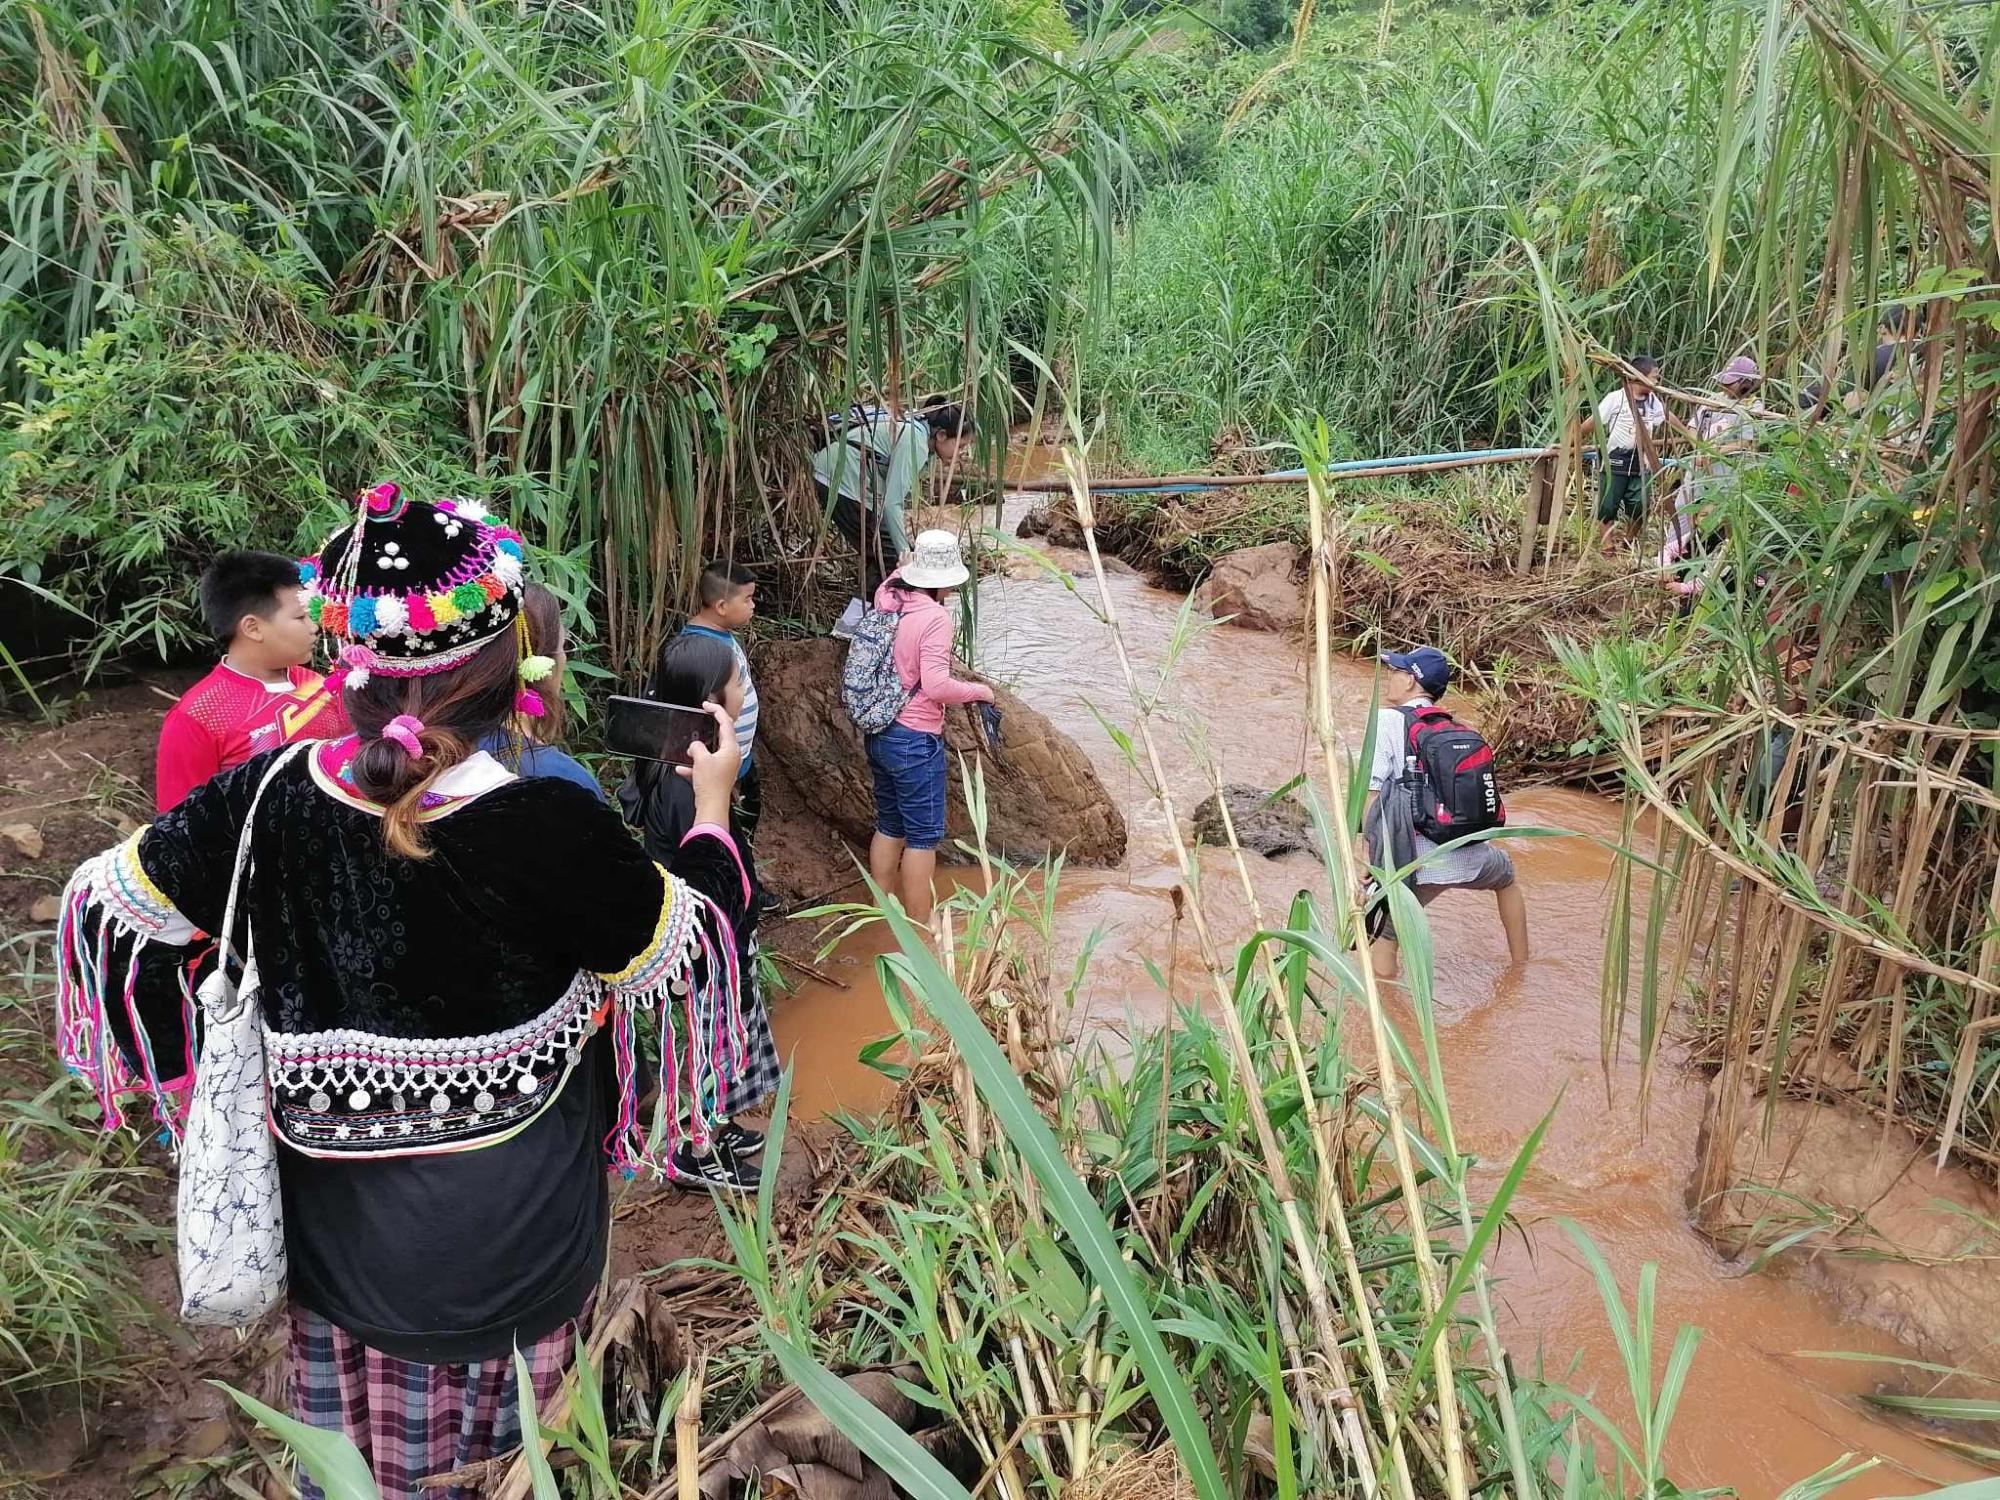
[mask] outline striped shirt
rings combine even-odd
[[[693,624],[684,626],[683,634],[701,635],[728,641],[736,656],[743,687],[743,705],[735,723],[735,734],[740,754],[739,779],[749,773],[759,712],[758,699],[746,654],[733,633]]]

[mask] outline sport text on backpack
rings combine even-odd
[[[914,695],[903,684],[892,655],[900,614],[868,607],[853,630],[844,667],[841,694],[843,707],[852,721],[865,734],[879,733],[891,726]]]
[[[1506,813],[1497,782],[1492,749],[1477,731],[1456,721],[1449,710],[1431,704],[1399,708],[1405,720],[1405,759],[1416,763],[1411,785],[1413,820],[1417,831],[1436,844],[1505,825]]]

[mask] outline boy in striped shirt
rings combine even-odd
[[[758,714],[758,699],[747,658],[736,632],[747,629],[756,614],[756,582],[749,570],[726,559],[716,559],[704,567],[698,582],[698,610],[690,616],[682,633],[712,636],[729,641],[735,652],[743,688],[743,704],[734,726],[740,757],[738,776],[738,803],[740,830],[747,840],[752,839],[761,810],[761,799],[753,753]]]

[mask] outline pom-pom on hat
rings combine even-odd
[[[512,628],[521,610],[525,549],[520,534],[490,520],[485,507],[475,500],[450,500],[438,505],[406,499],[395,484],[377,484],[361,496],[356,521],[328,538],[318,555],[299,565],[310,614],[323,630],[346,644],[339,654],[347,681],[358,687],[368,672],[397,677],[429,675],[461,665],[497,636]]]

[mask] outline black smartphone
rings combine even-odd
[[[641,698],[614,696],[608,700],[605,742],[612,754],[682,766],[691,764],[691,747],[698,742],[713,751],[718,748],[719,727],[713,715],[704,709]]]

